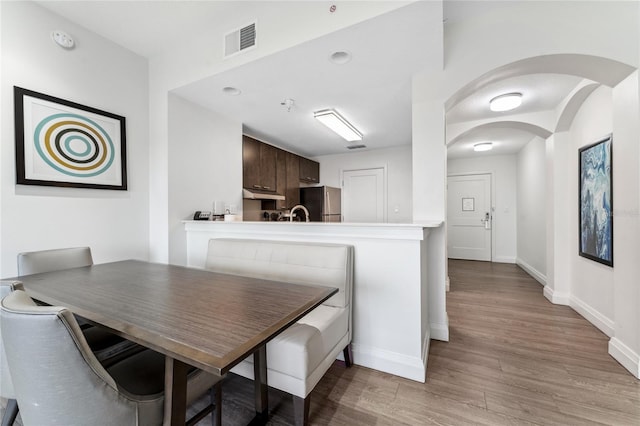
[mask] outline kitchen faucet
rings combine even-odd
[[[306,215],[306,222],[308,222],[310,221],[309,216],[309,212],[306,207],[305,207],[302,205],[295,205],[290,211],[290,218],[289,216],[290,221],[293,221],[294,213],[296,210],[300,209],[304,211]]]

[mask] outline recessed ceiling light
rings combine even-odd
[[[493,98],[490,102],[490,110],[496,112],[500,112],[512,110],[520,106],[522,102],[522,93],[508,93],[506,94],[500,95]]]
[[[231,96],[236,96],[242,93],[241,92],[238,88],[227,86],[222,89],[223,93],[224,93]]]
[[[65,32],[61,30],[55,30],[51,32],[51,37],[54,42],[65,49],[71,49],[74,47],[75,43],[73,39],[70,35]]]
[[[474,151],[479,152],[484,151],[488,151],[492,149],[492,142],[483,142],[475,144],[474,145]]]
[[[335,51],[330,57],[330,61],[334,63],[339,65],[344,64],[350,61],[352,57],[350,53],[346,51]]]

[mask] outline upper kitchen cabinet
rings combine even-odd
[[[276,169],[276,193],[285,196],[285,200],[276,200],[276,209],[280,209],[287,208],[288,201],[287,192],[287,174],[286,164],[287,158],[290,153],[281,149],[276,149],[277,154]]]
[[[277,176],[277,148],[261,142],[247,136],[243,136],[243,187],[249,189],[272,192],[276,192]]]
[[[299,184],[300,168],[300,157],[294,153],[287,152],[285,157],[286,175],[286,191],[285,195],[287,207],[291,208],[296,205],[300,204]]]
[[[319,168],[320,166],[318,162],[302,157],[300,157],[299,166],[299,179],[301,182],[312,183],[319,183]]]

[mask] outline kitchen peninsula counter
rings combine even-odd
[[[405,224],[388,223],[382,224],[303,222],[267,222],[184,221],[187,251],[187,266],[204,268],[209,238],[234,238],[350,244],[354,246],[353,329],[352,348],[354,363],[421,382],[425,381],[428,351],[430,339],[448,340],[448,325],[446,316],[444,275],[434,272],[440,268],[428,266],[433,262],[442,262],[440,258],[429,258],[429,240],[443,231],[442,222],[432,222]]]

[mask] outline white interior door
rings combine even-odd
[[[491,232],[492,222],[491,199],[491,174],[478,174],[476,175],[448,176],[447,188],[447,218],[448,258],[491,261]]]
[[[361,223],[378,223],[385,222],[384,177],[384,168],[375,168],[373,169],[347,170],[343,171],[343,190],[342,203],[344,222]]]

